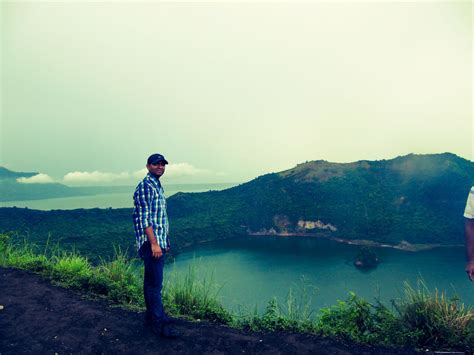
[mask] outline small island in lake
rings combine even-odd
[[[354,264],[356,267],[364,269],[368,269],[377,267],[379,260],[375,252],[370,249],[366,247],[362,247],[359,251],[355,259]]]

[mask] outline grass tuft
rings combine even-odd
[[[7,266],[39,272],[49,270],[51,265],[49,259],[45,253],[39,253],[38,247],[30,243],[25,239],[18,243],[14,244],[11,241],[11,235],[2,234],[0,237],[0,264],[3,266]]]
[[[92,267],[87,258],[80,255],[77,252],[74,251],[70,252],[61,252],[51,258],[51,277],[65,286],[75,288],[83,288],[87,289],[89,280],[93,273]]]
[[[231,313],[225,310],[218,300],[218,295],[221,288],[215,285],[213,272],[209,275],[205,275],[199,280],[196,275],[196,266],[192,263],[183,277],[177,277],[176,273],[172,274],[166,281],[164,287],[164,301],[175,313],[197,319],[205,319],[222,323],[227,324],[232,321],[232,317]]]
[[[127,251],[122,251],[120,247],[114,247],[114,258],[108,262],[102,260],[95,273],[91,288],[95,289],[103,287],[103,291],[113,302],[130,305],[144,306],[144,302],[142,289],[143,279],[137,275],[133,261],[128,256]]]
[[[251,314],[244,310],[236,319],[235,324],[238,328],[255,331],[272,331],[283,330],[301,332],[316,332],[315,321],[311,307],[312,299],[316,292],[316,288],[312,286],[303,278],[300,286],[298,286],[300,297],[296,298],[293,287],[290,288],[284,303],[281,305],[275,297],[268,302],[264,314],[260,315],[256,306]]]
[[[437,288],[432,293],[423,280],[418,280],[416,288],[413,288],[409,283],[405,283],[405,298],[393,304],[399,315],[398,323],[400,328],[408,335],[403,341],[406,343],[420,347],[430,347],[438,349],[451,349],[463,347],[467,350],[472,348],[474,341],[474,337],[473,333],[474,329],[474,314],[473,309],[462,304],[457,297],[448,298],[445,292],[440,292]]]

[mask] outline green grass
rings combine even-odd
[[[218,296],[220,289],[214,281],[214,276],[212,272],[199,278],[197,277],[195,265],[190,265],[185,275],[180,278],[174,271],[165,282],[163,291],[165,304],[177,314],[185,315],[193,319],[203,319],[228,324],[232,321],[232,316],[230,312],[226,311],[218,300]]]
[[[109,262],[102,260],[95,270],[95,276],[92,289],[96,289],[102,285],[107,288],[107,294],[109,299],[116,303],[128,305],[137,308],[144,307],[143,290],[143,278],[137,275],[132,261],[128,257],[127,251],[123,251],[119,248],[114,248],[115,257]]]
[[[269,300],[263,314],[260,314],[256,305],[251,313],[246,309],[240,309],[239,313],[234,318],[233,325],[244,330],[261,331],[272,331],[283,330],[312,333],[317,331],[315,325],[316,315],[311,309],[312,298],[316,296],[316,288],[308,284],[307,280],[303,278],[299,285],[295,285],[290,288],[284,302],[280,304],[276,298]],[[295,295],[295,293],[300,295],[299,299]],[[293,291],[296,287],[297,292]]]
[[[6,234],[0,234],[0,265],[8,266],[21,269],[25,269],[39,272],[41,271],[48,270],[51,266],[51,262],[45,251],[41,252],[38,248],[31,244],[25,239],[21,242],[14,244],[10,243],[11,236]]]
[[[472,308],[464,306],[458,298],[448,298],[444,292],[430,291],[422,280],[415,287],[405,284],[405,293],[401,299],[394,300],[390,308],[378,301],[370,303],[351,292],[346,300],[338,302],[333,306],[313,312],[310,307],[312,299],[316,296],[315,288],[308,285],[307,280],[302,280],[300,285],[290,288],[285,301],[280,304],[275,298],[269,301],[264,312],[260,314],[256,306],[252,312],[245,309],[235,312],[227,311],[218,300],[220,288],[215,283],[213,273],[197,276],[195,265],[191,265],[183,276],[173,272],[166,278],[163,290],[163,299],[166,309],[171,315],[194,320],[208,320],[247,330],[260,331],[275,331],[284,330],[338,337],[366,344],[444,350],[472,351],[474,347],[474,313]],[[13,244],[9,235],[0,234],[0,266],[32,270],[60,285],[87,293],[94,297],[103,297],[115,304],[136,310],[144,310],[143,288],[143,268],[137,273],[136,260],[131,260],[125,250],[115,249],[115,256],[110,261],[102,260],[94,267],[87,258],[74,251],[70,252],[61,251],[57,246],[40,249],[25,240],[20,243]]]
[[[55,280],[67,287],[77,288],[79,289],[85,287],[92,276],[94,271],[87,258],[81,256],[74,251],[70,252],[62,252],[50,258],[50,276]]]
[[[446,294],[436,289],[432,293],[428,288],[423,280],[419,280],[416,289],[407,283],[405,285],[405,298],[395,303],[395,307],[398,313],[398,324],[405,334],[411,335],[403,342],[410,344],[414,344],[418,346],[431,346],[437,348],[458,348],[463,347],[472,349],[474,342],[474,314],[472,309],[467,307],[456,297],[448,298]]]
[[[384,305],[377,301],[374,305],[359,297],[351,291],[346,301],[339,300],[335,306],[321,309],[317,327],[324,335],[337,336],[363,343],[373,344],[394,345],[394,340],[397,336],[395,323],[397,318],[393,312]]]

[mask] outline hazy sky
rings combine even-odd
[[[136,2],[3,2],[1,6],[1,165],[17,171],[37,171],[43,173],[36,181],[56,181],[68,183],[126,183],[140,179],[147,155],[154,152],[162,152],[170,162],[167,182],[225,182],[244,181],[265,173],[283,170],[305,161],[321,159],[337,162],[386,159],[410,153],[435,153],[448,151],[473,161],[472,62],[472,2],[382,2],[270,3],[226,2],[222,3]]]

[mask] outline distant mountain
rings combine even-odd
[[[0,202],[10,201],[29,200],[53,198],[76,196],[84,195],[83,193],[61,184],[56,183],[40,184],[29,184],[19,183],[14,180],[0,180]]]
[[[173,251],[178,252],[184,247],[205,241],[254,234],[259,235],[272,234],[277,235],[326,236],[350,240],[360,239],[395,245],[401,242],[450,245],[463,243],[463,212],[470,187],[474,184],[474,163],[449,153],[428,155],[409,155],[389,160],[367,161],[340,164],[319,160],[304,163],[286,171],[264,175],[249,182],[226,190],[197,193],[178,193],[168,198],[168,211]],[[61,240],[61,246],[75,245],[78,250],[94,258],[108,256],[112,251],[112,243],[130,249],[133,255],[134,236],[130,209],[99,209],[64,211],[38,211],[15,208],[0,208],[0,232],[16,230],[41,243],[51,234],[51,241]]]
[[[33,172],[15,172],[8,169],[4,167],[0,167],[0,180],[16,180],[17,178],[24,177],[31,177],[38,174],[39,173]]]
[[[58,183],[36,184],[30,184],[20,183],[16,180],[19,178],[28,178],[37,175],[37,172],[14,172],[4,167],[0,167],[0,201],[3,202],[7,201],[26,200],[72,196],[81,194],[64,185]]]

